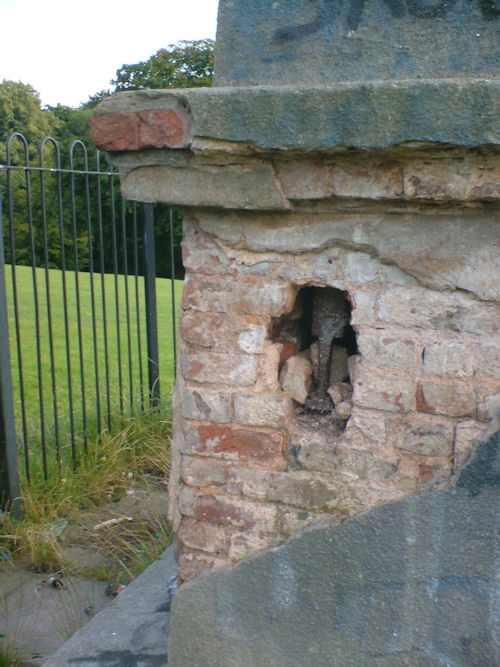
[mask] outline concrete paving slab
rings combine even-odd
[[[48,575],[32,572],[15,564],[1,569],[0,576],[0,633],[5,634],[10,643],[19,649],[23,658],[23,665],[38,665],[58,648],[77,630],[88,621],[90,616],[100,611],[110,602],[110,598],[105,596],[106,582],[94,581],[76,575],[62,578],[63,588],[57,589],[49,584]]]
[[[105,609],[96,615],[87,625],[77,632],[47,661],[43,663],[43,667],[69,667],[73,665],[84,667],[160,667],[167,664],[167,651],[170,620],[168,582],[176,574],[177,568],[173,553],[173,546],[169,548],[135,580]]]

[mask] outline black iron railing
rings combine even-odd
[[[36,165],[32,162],[28,140],[16,132],[7,139],[4,156],[0,156],[0,496],[12,500],[19,496],[17,453],[22,451],[22,476],[28,483],[35,467],[45,478],[61,468],[61,461],[70,459],[74,470],[87,449],[88,438],[112,428],[117,420],[149,405],[158,405],[160,399],[158,331],[156,296],[154,206],[129,202],[121,198],[118,173],[103,166],[100,153],[95,154],[95,167],[90,169],[87,149],[81,141],[72,142],[65,165],[57,141],[47,137],[40,143]],[[169,211],[171,257],[172,341],[175,366],[175,294],[173,213]]]

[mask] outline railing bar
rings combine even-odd
[[[49,260],[47,223],[47,214],[45,184],[45,172],[40,170],[41,204],[42,225],[43,239],[44,265],[47,315],[47,319],[49,342],[50,371],[51,378],[54,424],[54,435],[56,451],[56,460],[59,475],[61,470],[59,427],[57,397],[57,391],[55,369],[55,357],[54,353],[51,298],[50,291]],[[41,166],[43,163],[43,150],[46,142],[45,140],[40,144],[39,159]]]
[[[174,244],[174,236],[173,213],[172,208],[169,208],[169,215],[170,237],[171,276],[171,291],[172,313],[172,326],[173,346],[174,368],[174,378],[176,374],[177,362],[176,332],[176,312],[175,289],[175,267]]]
[[[45,430],[45,415],[43,389],[41,338],[40,313],[40,309],[38,293],[38,285],[36,269],[36,257],[35,234],[32,205],[30,172],[26,170],[26,197],[28,218],[29,240],[30,245],[33,293],[35,312],[36,351],[37,357],[38,389],[40,413],[40,420],[43,474],[46,482],[48,478],[47,458]]]
[[[78,339],[81,401],[82,409],[82,421],[84,445],[85,451],[87,450],[87,424],[85,374],[85,365],[83,351],[83,338],[82,329],[81,306],[79,278],[79,264],[78,243],[76,207],[75,188],[75,174],[71,174],[70,179],[70,188],[72,219],[72,234],[73,248],[74,270]],[[76,462],[76,447],[74,442],[72,442],[72,454],[73,462]],[[72,164],[73,158],[73,143],[70,149],[70,161]]]
[[[23,436],[23,445],[26,477],[29,484],[31,479],[29,457],[29,446],[27,424],[24,381],[22,346],[21,342],[20,319],[16,269],[16,249],[14,227],[14,218],[12,188],[10,170],[7,170],[7,193],[9,225],[9,235],[11,255],[11,268],[14,315],[16,338],[17,358],[21,412],[21,416]],[[7,147],[7,155],[9,155],[9,150],[10,146],[8,142]]]
[[[65,339],[66,365],[68,389],[68,401],[70,425],[70,435],[71,451],[76,452],[74,414],[72,374],[71,357],[71,349],[69,325],[68,300],[67,293],[65,235],[64,232],[64,216],[62,190],[62,178],[61,173],[57,173],[57,195],[58,213],[59,233],[61,249],[61,269],[63,308]],[[60,160],[60,155],[58,151],[58,160]]]
[[[141,409],[142,411],[144,408],[144,394],[143,390],[144,386],[144,379],[142,357],[141,317],[139,295],[139,266],[138,259],[139,255],[137,227],[137,205],[134,201],[133,208],[133,236],[134,258],[135,295],[136,319],[137,330],[138,348],[139,377],[140,383]]]
[[[99,243],[100,271],[101,275],[101,293],[103,324],[103,337],[104,349],[105,371],[106,394],[107,410],[107,420],[109,432],[111,430],[111,414],[110,391],[110,375],[108,346],[107,323],[106,298],[105,287],[105,272],[104,249],[103,224],[101,176],[97,175],[97,209],[98,221]],[[96,151],[96,159],[98,171],[100,173],[100,152]]]
[[[151,406],[156,407],[159,403],[160,397],[159,374],[159,363],[157,325],[156,292],[155,244],[154,231],[154,210],[152,204],[143,204],[144,216],[144,258],[145,264],[144,271],[145,275],[146,315],[147,328],[146,326],[148,358],[148,370],[150,401]]]
[[[89,171],[70,169],[57,169],[45,167],[43,168],[33,166],[7,165],[0,164],[0,171],[12,170],[36,172],[42,171],[48,173],[54,173],[58,172],[62,174],[84,175],[95,176],[116,176],[118,172],[110,171]]]
[[[89,278],[91,301],[92,331],[95,378],[96,398],[96,404],[98,433],[101,433],[101,411],[100,396],[99,363],[97,329],[96,305],[94,276],[93,239],[92,220],[90,202],[90,187],[89,176],[85,175],[85,193],[87,226],[87,230],[89,249]],[[85,152],[85,158],[87,161],[87,155]]]
[[[112,240],[113,263],[115,302],[116,333],[117,341],[118,373],[119,395],[120,414],[123,415],[123,387],[122,370],[121,347],[120,317],[119,294],[117,245],[116,222],[115,197],[113,177],[110,177],[111,218]]]
[[[134,401],[133,394],[133,375],[132,352],[131,327],[128,278],[129,276],[127,250],[126,223],[125,216],[125,201],[121,197],[122,219],[122,233],[123,255],[124,284],[125,290],[125,304],[126,312],[127,334],[128,356],[129,380],[129,395],[130,413],[133,414]]]
[[[18,517],[20,513],[20,491],[17,455],[17,442],[15,428],[15,417],[13,401],[13,391],[10,354],[7,297],[5,279],[4,235],[2,201],[2,185],[0,176],[0,339],[7,342],[0,346],[0,472],[0,495],[0,502],[5,510],[8,503],[14,516]]]

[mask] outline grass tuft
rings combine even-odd
[[[30,484],[22,483],[22,519],[15,519],[6,512],[0,530],[0,551],[13,558],[27,559],[33,568],[43,572],[55,571],[65,567],[62,544],[66,522],[77,524],[107,504],[116,502],[132,489],[154,476],[166,479],[170,465],[170,420],[168,416],[161,418],[162,411],[151,410],[124,421],[122,430],[113,435],[106,432],[89,444],[88,453],[80,462],[75,473],[68,464],[61,469],[60,476],[54,475],[46,481],[41,474],[32,477]],[[115,550],[126,554],[126,558],[134,561],[130,571],[137,575],[157,554],[157,543],[163,544],[171,538],[163,516],[159,516],[151,525],[134,525],[135,538],[128,534],[130,548],[126,548],[123,537],[126,532],[122,525],[114,538],[108,538],[116,541]],[[164,539],[150,538],[160,533]],[[152,546],[136,546],[142,542],[147,545],[152,542]],[[151,549],[151,556],[144,555]],[[127,528],[128,533],[133,529]]]

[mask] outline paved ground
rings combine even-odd
[[[46,657],[50,655],[93,615],[97,613],[111,602],[111,598],[105,595],[107,582],[92,581],[80,576],[64,577],[64,588],[57,589],[49,584],[48,575],[32,572],[21,564],[6,563],[0,572],[0,633],[5,634],[10,644],[22,649],[23,665],[40,665]]]
[[[77,632],[47,661],[43,663],[43,667],[159,667],[167,665],[167,646],[170,621],[168,583],[176,574],[176,566],[173,554],[173,547],[169,547],[160,558],[151,565],[135,580],[108,606],[96,615],[90,622]]]
[[[126,541],[141,539],[143,527],[147,525],[149,533],[162,532],[167,506],[166,486],[153,482],[142,488],[134,488],[133,493],[125,495],[120,501],[105,504],[94,513],[88,512],[67,526],[61,536],[59,545],[66,561],[71,564],[64,576],[53,573],[62,583],[63,587],[54,587],[50,582],[49,574],[37,573],[30,569],[28,563],[0,559],[0,646],[14,646],[21,650],[23,666],[38,667],[58,650],[76,631],[89,622],[104,609],[109,608],[114,612],[122,606],[122,599],[129,600],[132,589],[133,607],[142,606],[140,588],[145,585],[146,595],[156,599],[150,589],[154,582],[142,576],[128,585],[115,601],[105,592],[110,587],[117,587],[109,582],[120,580],[125,567],[124,554],[119,545]],[[159,559],[159,565],[152,570],[158,572],[157,597],[165,600],[167,576],[164,571],[165,560]],[[93,529],[94,525],[112,518],[133,516],[134,522],[126,521],[99,531]],[[105,582],[83,575],[98,570],[106,572],[108,576]],[[103,664],[109,666],[130,664],[122,661],[109,660]],[[164,663],[146,662],[147,665]],[[64,660],[63,665],[71,664]],[[135,661],[132,665],[142,664]]]

